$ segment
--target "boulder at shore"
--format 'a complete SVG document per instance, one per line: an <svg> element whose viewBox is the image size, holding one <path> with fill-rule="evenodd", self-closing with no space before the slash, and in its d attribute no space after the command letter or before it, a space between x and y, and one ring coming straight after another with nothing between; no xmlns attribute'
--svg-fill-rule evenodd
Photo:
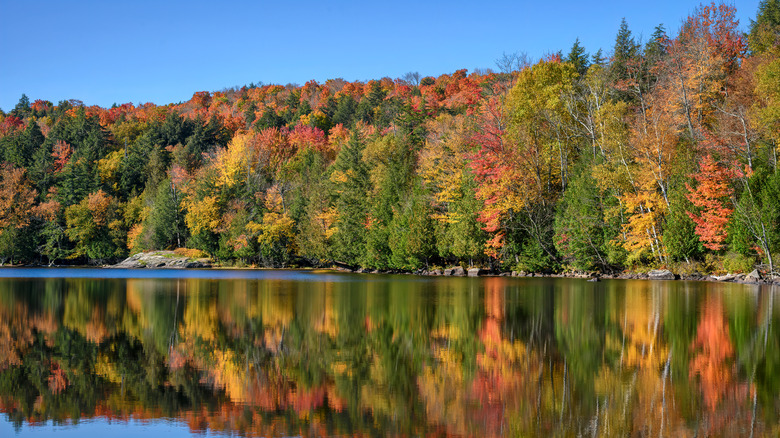
<svg viewBox="0 0 780 438"><path fill-rule="evenodd" d="M195 259L179 255L171 251L154 251L152 252L138 253L111 267L116 268L204 268L211 267L207 259Z"/></svg>
<svg viewBox="0 0 780 438"><path fill-rule="evenodd" d="M751 272L745 276L744 281L750 283L757 283L761 282L762 278L762 277L758 270L756 269Z"/></svg>
<svg viewBox="0 0 780 438"><path fill-rule="evenodd" d="M674 280L676 277L671 271L667 270L653 270L647 273L649 279L654 280Z"/></svg>
<svg viewBox="0 0 780 438"><path fill-rule="evenodd" d="M444 270L444 276L465 276L466 274L465 270L461 267L459 266L455 266L457 267L448 268Z"/></svg>
<svg viewBox="0 0 780 438"><path fill-rule="evenodd" d="M476 277L480 276L485 275L489 272L488 271L478 268L474 267L468 269L467 274L470 277Z"/></svg>

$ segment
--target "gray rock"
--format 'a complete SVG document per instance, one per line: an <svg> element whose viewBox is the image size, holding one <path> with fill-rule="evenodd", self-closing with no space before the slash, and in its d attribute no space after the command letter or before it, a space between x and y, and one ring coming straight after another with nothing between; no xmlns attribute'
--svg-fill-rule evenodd
<svg viewBox="0 0 780 438"><path fill-rule="evenodd" d="M176 254L172 251L154 251L145 253L138 253L111 267L114 268L138 269L140 268L160 268L164 269L201 268L210 267L207 259L193 259Z"/></svg>
<svg viewBox="0 0 780 438"><path fill-rule="evenodd" d="M745 276L744 281L748 282L757 283L761 281L762 277L758 270L756 269L751 272Z"/></svg>
<svg viewBox="0 0 780 438"><path fill-rule="evenodd" d="M471 277L477 277L484 274L485 271L475 267L476 268L472 268L468 269L468 276Z"/></svg>
<svg viewBox="0 0 780 438"><path fill-rule="evenodd" d="M676 277L671 271L667 270L654 270L647 273L647 277L652 280L674 280Z"/></svg>

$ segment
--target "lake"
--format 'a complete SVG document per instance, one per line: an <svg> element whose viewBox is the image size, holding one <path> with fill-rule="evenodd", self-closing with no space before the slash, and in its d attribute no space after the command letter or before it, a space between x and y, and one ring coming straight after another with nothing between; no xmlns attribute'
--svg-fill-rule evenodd
<svg viewBox="0 0 780 438"><path fill-rule="evenodd" d="M610 280L594 283L572 279L490 277L462 278L343 274L325 271L44 269L0 269L0 436L217 436L651 436L656 437L711 436L780 437L780 306L779 287L712 283Z"/></svg>

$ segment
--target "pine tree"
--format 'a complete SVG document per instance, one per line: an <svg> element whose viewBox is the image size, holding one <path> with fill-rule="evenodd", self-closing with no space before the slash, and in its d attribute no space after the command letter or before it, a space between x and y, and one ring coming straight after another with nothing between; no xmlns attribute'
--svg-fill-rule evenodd
<svg viewBox="0 0 780 438"><path fill-rule="evenodd" d="M615 90L616 95L619 100L627 101L631 99L631 95L624 91L620 91L621 84L627 80L630 75L629 70L635 61L638 54L639 46L635 41L624 17L623 18L618 32L613 50L612 60L609 69L609 76L612 83L616 85L617 90Z"/></svg>
<svg viewBox="0 0 780 438"><path fill-rule="evenodd" d="M172 247L181 247L185 241L184 236L184 229L183 218L179 206L178 192L170 180L166 179L159 184L155 193L153 204L146 222L146 226L149 230L150 240L151 247L157 249L168 249Z"/></svg>
<svg viewBox="0 0 780 438"><path fill-rule="evenodd" d="M759 4L756 20L751 20L748 38L750 50L755 53L762 53L773 50L780 53L780 0L762 0Z"/></svg>
<svg viewBox="0 0 780 438"><path fill-rule="evenodd" d="M14 109L9 112L9 115L14 116L20 118L24 118L30 115L31 112L30 107L30 101L26 94L22 94L19 100Z"/></svg>
<svg viewBox="0 0 780 438"><path fill-rule="evenodd" d="M589 67L589 59L588 55L585 51L585 49L580 43L579 38L577 38L574 43L569 53L563 61L568 62L574 66L580 77L583 77L587 71Z"/></svg>
<svg viewBox="0 0 780 438"><path fill-rule="evenodd" d="M607 60L604 56L603 51L600 47L595 54L591 56L591 64L593 65L597 65L602 66L606 64Z"/></svg>
<svg viewBox="0 0 780 438"><path fill-rule="evenodd" d="M366 228L368 217L366 208L370 183L366 164L363 160L364 142L354 133L350 140L340 151L330 173L334 203L337 211L336 230L333 236L333 243L334 257L339 261L354 265L358 264L364 255L366 244Z"/></svg>

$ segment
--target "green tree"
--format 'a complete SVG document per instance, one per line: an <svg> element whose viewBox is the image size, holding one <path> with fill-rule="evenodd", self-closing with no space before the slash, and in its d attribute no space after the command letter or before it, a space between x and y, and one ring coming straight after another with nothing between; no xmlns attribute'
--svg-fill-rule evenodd
<svg viewBox="0 0 780 438"><path fill-rule="evenodd" d="M391 263L394 267L413 270L428 266L429 259L434 255L435 243L435 233L433 221L431 217L432 213L430 196L418 180L409 197L389 225L389 247L392 252Z"/></svg>
<svg viewBox="0 0 780 438"><path fill-rule="evenodd" d="M759 3L756 20L750 20L750 30L748 36L749 48L754 53L763 53L769 51L774 51L778 53L780 45L780 0L763 0Z"/></svg>
<svg viewBox="0 0 780 438"><path fill-rule="evenodd" d="M390 223L399 210L400 204L409 191L414 169L414 153L401 135L389 135L373 139L367 143L363 158L369 168L372 191L370 199L369 220L367 224L366 246L365 257L362 262L366 267L381 268L386 268L390 265L391 250L389 246L390 232Z"/></svg>
<svg viewBox="0 0 780 438"><path fill-rule="evenodd" d="M49 134L46 143L62 141L72 146L73 154L57 179L59 201L65 206L76 204L89 194L100 190L101 183L98 172L97 162L107 154L109 146L109 140L107 132L102 128L96 116L87 116L84 107L79 107L73 116L64 116L59 119ZM47 160L43 157L38 157L37 164L45 164ZM38 171L50 171L39 167ZM47 144L45 149L50 150Z"/></svg>
<svg viewBox="0 0 780 438"><path fill-rule="evenodd" d="M476 197L477 184L472 173L466 169L461 173L457 195L448 205L449 215L439 228L438 235L436 242L439 255L443 257L453 256L459 260L468 260L470 265L484 257L484 250L487 233L482 229L482 225L478 220L479 214L483 206L482 202Z"/></svg>
<svg viewBox="0 0 780 438"><path fill-rule="evenodd" d="M378 122L379 107L386 96L386 92L383 90L379 81L371 81L370 92L361 99L356 109L356 117L364 122L368 124L374 124Z"/></svg>
<svg viewBox="0 0 780 438"><path fill-rule="evenodd" d="M150 212L145 225L149 231L151 247L158 249L168 249L172 247L181 247L185 241L185 228L181 211L179 198L180 194L177 188L169 178L161 182L157 187Z"/></svg>
<svg viewBox="0 0 780 438"><path fill-rule="evenodd" d="M565 263L576 269L587 270L598 268L603 270L609 267L607 252L605 246L611 237L605 220L601 197L598 190L596 182L591 175L589 166L583 166L564 193L558 207L555 222L555 246L564 259Z"/></svg>
<svg viewBox="0 0 780 438"><path fill-rule="evenodd" d="M584 48L580 43L579 38L577 38L571 48L570 52L564 59L564 61L572 64L580 77L583 77L589 68L589 57Z"/></svg>
<svg viewBox="0 0 780 438"><path fill-rule="evenodd" d="M26 94L22 94L22 95L13 110L11 110L8 114L15 117L24 118L30 115L31 111L30 104L30 100Z"/></svg>
<svg viewBox="0 0 780 438"><path fill-rule="evenodd" d="M342 124L343 126L348 128L352 126L357 107L355 100L351 95L344 95L338 99L338 101L335 112L332 118L332 124Z"/></svg>
<svg viewBox="0 0 780 438"><path fill-rule="evenodd" d="M700 257L704 250L703 246L695 233L696 224L694 223L686 212L693 210L693 206L682 193L678 193L671 196L669 212L666 217L663 236L663 242L671 259L675 261L680 261L684 260L687 262Z"/></svg>
<svg viewBox="0 0 780 438"><path fill-rule="evenodd" d="M255 131L261 131L268 128L280 128L284 126L284 119L277 114L273 108L267 107L264 111L259 119L254 123L254 127Z"/></svg>
<svg viewBox="0 0 780 438"><path fill-rule="evenodd" d="M0 151L2 151L2 157L4 161L9 162L19 167L28 168L32 162L35 151L44 143L45 139L38 125L35 120L30 119L27 124L26 128L22 131L15 135L8 135L0 138Z"/></svg>
<svg viewBox="0 0 780 438"><path fill-rule="evenodd" d="M367 214L366 207L370 185L367 166L363 159L364 141L359 138L357 134L353 134L348 143L342 148L329 172L332 192L337 213L335 224L336 232L332 235L334 256L339 261L350 264L358 264L365 254L366 240L366 228Z"/></svg>
<svg viewBox="0 0 780 438"><path fill-rule="evenodd" d="M628 79L630 75L630 69L638 56L639 47L632 35L632 34L624 17L620 25L613 49L613 53L612 60L609 67L609 73L610 81L617 86L615 92L619 100L630 100L629 94L620 90L621 86L620 84Z"/></svg>

